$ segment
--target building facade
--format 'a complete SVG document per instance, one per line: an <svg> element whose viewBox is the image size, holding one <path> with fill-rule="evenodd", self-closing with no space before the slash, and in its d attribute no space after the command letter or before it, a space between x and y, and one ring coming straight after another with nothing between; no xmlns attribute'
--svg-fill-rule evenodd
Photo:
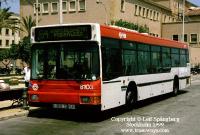
<svg viewBox="0 0 200 135"><path fill-rule="evenodd" d="M11 46L11 44L18 44L20 40L20 34L19 30L16 30L16 31L6 28L0 28L0 50L7 49L9 49ZM6 66L11 67L14 65L16 66L20 66L21 64L20 65L21 61L19 60L9 60L5 59L2 61L0 61L0 69L6 68ZM10 17L15 18L20 19L19 15L14 15ZM1 71L0 73L1 75Z"/></svg>
<svg viewBox="0 0 200 135"><path fill-rule="evenodd" d="M177 5L181 8L180 0L63 0L62 5L63 23L87 22L91 22L103 24L111 24L116 21L121 19L125 21L131 22L140 26L144 26L145 25L149 28L149 32L151 35L161 37L161 28L163 22L176 22L178 18L178 12L175 12L176 8L172 6L165 6L168 5ZM20 13L21 17L29 16L30 15L36 18L36 11L38 11L38 15L39 25L58 24L59 22L59 0L39 0L38 9L36 5L35 0L20 0Z"/></svg>
<svg viewBox="0 0 200 135"><path fill-rule="evenodd" d="M10 48L10 45L13 44L18 44L20 40L20 36L19 31L14 31L10 29L6 28L1 28L0 31L0 49L6 49ZM19 16L17 15L15 16L11 16L19 19Z"/></svg>
<svg viewBox="0 0 200 135"><path fill-rule="evenodd" d="M200 65L200 8L192 8L187 10L185 15L184 30L184 42L188 43L189 44L190 52L190 59L192 66L196 66ZM162 36L166 38L172 39L178 41L182 41L183 39L183 23L181 22L175 22L173 23L166 23L162 25Z"/></svg>

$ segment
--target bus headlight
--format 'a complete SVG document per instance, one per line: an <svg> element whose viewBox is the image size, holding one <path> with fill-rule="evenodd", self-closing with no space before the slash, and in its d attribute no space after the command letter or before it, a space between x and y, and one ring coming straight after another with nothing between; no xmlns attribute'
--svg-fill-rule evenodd
<svg viewBox="0 0 200 135"><path fill-rule="evenodd" d="M31 101L38 101L39 98L38 95L31 95Z"/></svg>

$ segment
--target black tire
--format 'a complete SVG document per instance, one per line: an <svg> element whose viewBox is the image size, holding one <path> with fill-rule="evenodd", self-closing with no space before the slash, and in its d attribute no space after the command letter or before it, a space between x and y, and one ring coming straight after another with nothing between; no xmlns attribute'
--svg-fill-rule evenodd
<svg viewBox="0 0 200 135"><path fill-rule="evenodd" d="M177 77L175 77L173 87L173 93L172 91L173 96L177 96L179 91L179 82Z"/></svg>
<svg viewBox="0 0 200 135"><path fill-rule="evenodd" d="M137 96L136 89L133 88L135 87L129 87L127 88L126 97L126 107L129 109L133 109L133 108L137 101Z"/></svg>

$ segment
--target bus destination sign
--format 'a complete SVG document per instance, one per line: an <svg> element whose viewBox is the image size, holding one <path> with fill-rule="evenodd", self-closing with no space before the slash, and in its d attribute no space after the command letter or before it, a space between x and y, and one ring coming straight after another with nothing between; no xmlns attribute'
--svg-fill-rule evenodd
<svg viewBox="0 0 200 135"><path fill-rule="evenodd" d="M69 40L87 40L91 39L91 26L89 25L80 25L78 26L65 26L47 27L43 27L35 28L35 40L36 42L49 41Z"/></svg>

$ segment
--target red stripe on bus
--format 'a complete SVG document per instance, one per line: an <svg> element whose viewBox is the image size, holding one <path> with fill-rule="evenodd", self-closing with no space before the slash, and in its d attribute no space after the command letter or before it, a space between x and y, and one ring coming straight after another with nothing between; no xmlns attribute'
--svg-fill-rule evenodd
<svg viewBox="0 0 200 135"><path fill-rule="evenodd" d="M184 43L167 39L160 38L147 35L141 33L133 32L126 30L124 30L117 28L106 26L102 26L102 24L100 28L101 32L101 36L110 38L121 39L131 41L143 43L154 45L163 46L169 47L180 48L188 49L188 45ZM126 37L120 37L120 34L124 35L125 33Z"/></svg>
<svg viewBox="0 0 200 135"><path fill-rule="evenodd" d="M93 97L98 96L100 97L101 95L101 82L100 80L92 81L76 81L58 80L45 80L41 81L33 80L31 82L32 86L33 84L37 84L38 86L38 90L34 90L31 88L30 87L28 91L29 97L29 101L31 102L35 102L54 103L66 103L77 104L81 104L80 97L83 96ZM32 101L31 98L32 95L38 95L39 98L38 101Z"/></svg>

